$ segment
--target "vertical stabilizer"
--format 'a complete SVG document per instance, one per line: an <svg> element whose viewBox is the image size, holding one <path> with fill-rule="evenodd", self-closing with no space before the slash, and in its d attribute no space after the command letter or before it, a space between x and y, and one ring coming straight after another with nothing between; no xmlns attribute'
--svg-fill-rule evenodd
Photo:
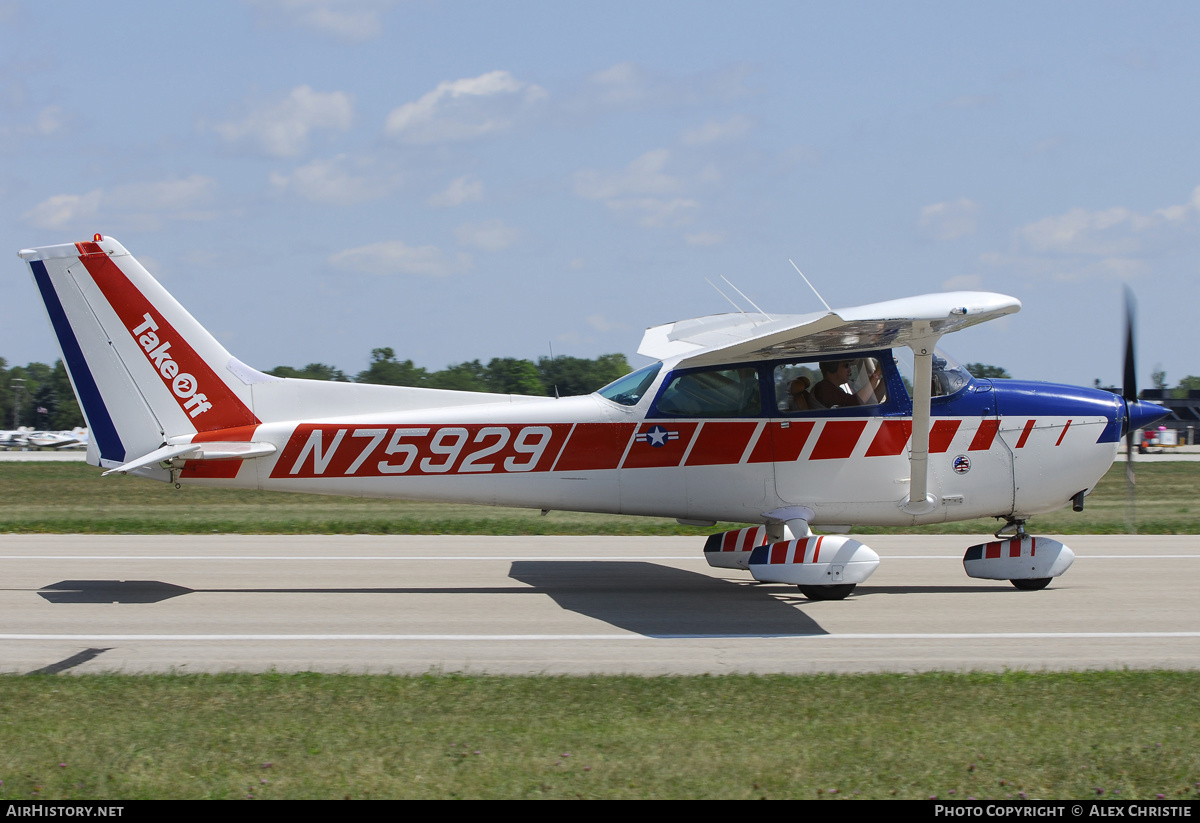
<svg viewBox="0 0 1200 823"><path fill-rule="evenodd" d="M159 448L167 437L259 424L252 410L250 386L230 371L231 356L116 240L97 235L95 241L23 250L19 254L28 263L59 342L65 364L91 432L87 460L94 465L113 467Z"/></svg>

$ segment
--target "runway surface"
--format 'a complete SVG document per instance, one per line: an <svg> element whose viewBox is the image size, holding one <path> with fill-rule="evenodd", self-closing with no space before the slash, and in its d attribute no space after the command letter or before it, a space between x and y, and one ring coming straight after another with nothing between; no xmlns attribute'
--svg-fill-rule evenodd
<svg viewBox="0 0 1200 823"><path fill-rule="evenodd" d="M1005 582L973 580L963 574L961 555L979 536L865 536L882 557L881 569L846 602L809 602L792 586L754 583L748 574L708 568L699 538L395 536L160 536L0 535L0 672L199 672L244 671L568 673L685 673L1140 668L1194 669L1200 665L1200 536L1063 537L1079 556L1073 568L1042 592L1020 592Z"/></svg>

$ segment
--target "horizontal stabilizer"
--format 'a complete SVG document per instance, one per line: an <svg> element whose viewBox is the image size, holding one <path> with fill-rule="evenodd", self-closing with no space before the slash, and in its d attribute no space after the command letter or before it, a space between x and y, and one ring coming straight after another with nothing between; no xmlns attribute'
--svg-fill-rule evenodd
<svg viewBox="0 0 1200 823"><path fill-rule="evenodd" d="M140 468L167 461L181 458L188 461L245 460L274 454L277 450L275 445L265 442L205 442L176 445L166 445L147 454L140 458L104 472L102 476L113 474L125 474Z"/></svg>

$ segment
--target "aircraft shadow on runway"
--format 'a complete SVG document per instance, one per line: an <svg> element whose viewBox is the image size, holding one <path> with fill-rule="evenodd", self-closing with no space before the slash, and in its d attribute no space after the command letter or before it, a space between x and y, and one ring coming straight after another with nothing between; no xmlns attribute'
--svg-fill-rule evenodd
<svg viewBox="0 0 1200 823"><path fill-rule="evenodd" d="M514 561L508 577L524 585L500 586L429 587L194 589L154 580L66 580L40 588L37 595L54 604L154 604L192 593L292 594L531 594L547 596L566 609L645 636L664 637L771 637L828 634L815 620L797 607L807 602L792 586L731 580L647 562L613 561ZM960 586L860 586L853 598L882 594L977 593L981 591L1018 591L1002 585L968 585Z"/></svg>
<svg viewBox="0 0 1200 823"><path fill-rule="evenodd" d="M643 635L668 637L771 636L815 635L828 633L814 620L795 607L804 600L793 587L733 581L646 562L610 561L519 561L511 564L509 577L523 585L485 587L357 588L194 589L154 580L66 580L40 588L37 595L54 604L154 604L192 593L212 592L231 593L392 594L531 594L548 596L561 607Z"/></svg>
<svg viewBox="0 0 1200 823"><path fill-rule="evenodd" d="M510 577L548 595L561 607L646 636L659 637L744 637L821 635L829 633L794 604L802 599L794 587L725 580L703 574L646 562L612 561L516 561L511 564Z"/></svg>

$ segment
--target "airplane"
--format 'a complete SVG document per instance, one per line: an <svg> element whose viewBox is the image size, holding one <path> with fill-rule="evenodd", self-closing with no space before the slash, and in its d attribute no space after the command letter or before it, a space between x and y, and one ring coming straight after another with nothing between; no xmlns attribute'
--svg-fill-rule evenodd
<svg viewBox="0 0 1200 823"><path fill-rule="evenodd" d="M843 600L879 566L878 553L847 534L854 525L913 526L994 516L1005 521L993 541L967 548L963 567L970 578L1011 581L1018 589L1040 590L1070 567L1075 554L1059 541L1025 533L1027 518L1072 504L1077 511L1116 458L1119 440L1166 414L1165 408L1138 400L1128 378L1125 396L1090 388L974 377L935 347L943 336L1020 310L1017 298L985 292L948 292L799 315L725 313L648 328L637 351L656 361L587 396L553 398L277 378L232 357L115 239L97 234L91 241L24 250L89 428L87 461L108 471L182 484L669 517L699 527L729 521L751 525L708 537L703 556L716 568L748 570L755 580L797 585L809 600ZM1125 367L1132 375L1132 342Z"/></svg>

